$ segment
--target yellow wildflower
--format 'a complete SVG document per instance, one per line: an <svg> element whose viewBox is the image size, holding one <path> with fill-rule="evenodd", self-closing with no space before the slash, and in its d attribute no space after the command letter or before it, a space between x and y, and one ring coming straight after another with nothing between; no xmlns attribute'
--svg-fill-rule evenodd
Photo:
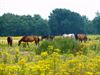
<svg viewBox="0 0 100 75"><path fill-rule="evenodd" d="M49 54L46 52L42 52L41 55L43 57L45 57Z"/></svg>
<svg viewBox="0 0 100 75"><path fill-rule="evenodd" d="M25 64L25 60L23 59L22 59L18 62L20 65L24 65Z"/></svg>
<svg viewBox="0 0 100 75"><path fill-rule="evenodd" d="M93 73L91 72L86 72L85 75L93 75Z"/></svg>

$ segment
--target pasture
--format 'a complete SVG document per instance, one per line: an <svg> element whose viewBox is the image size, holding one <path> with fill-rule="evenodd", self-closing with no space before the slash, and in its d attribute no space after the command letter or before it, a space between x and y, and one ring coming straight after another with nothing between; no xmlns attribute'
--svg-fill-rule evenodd
<svg viewBox="0 0 100 75"><path fill-rule="evenodd" d="M28 44L30 45L28 46L24 43L23 43L19 46L18 47L18 42L21 38L21 36L19 37L13 37L13 43L12 47L8 46L7 41L7 37L0 37L0 75L100 75L100 35L88 35L89 40L85 41L87 42L82 42L82 43L73 39L67 38L63 38L60 36L56 36L54 40L44 40L40 41L40 43L37 47L34 42Z"/></svg>

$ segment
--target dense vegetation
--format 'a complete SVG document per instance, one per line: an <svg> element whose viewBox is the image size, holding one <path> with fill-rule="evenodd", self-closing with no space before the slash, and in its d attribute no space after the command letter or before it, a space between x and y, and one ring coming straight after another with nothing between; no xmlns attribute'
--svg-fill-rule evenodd
<svg viewBox="0 0 100 75"><path fill-rule="evenodd" d="M21 16L12 14L10 13L2 14L4 15L0 16L0 36L13 35L11 36L20 35L49 35L47 34L56 35L62 35L64 33L78 33L95 34L100 34L100 15L98 12L95 18L91 21L85 16L81 16L79 13L73 12L69 10L65 9L60 9L56 8L58 9L54 9L50 14L48 18L48 20L43 19L40 15L36 14L34 16L26 15Z"/></svg>
<svg viewBox="0 0 100 75"><path fill-rule="evenodd" d="M33 43L29 43L29 44L30 45L25 47L25 45L24 43L19 46L18 45L18 40L22 37L13 37L14 40L12 48L7 45L6 38L8 37L0 37L1 41L0 39L0 75L100 75L100 35L98 36L94 36L94 35L92 36L88 36L91 40L86 41L88 42L82 42L82 43L73 39L74 40L70 39L64 38L66 39L57 36L53 41L49 40L45 40L41 41L39 46L37 46Z"/></svg>

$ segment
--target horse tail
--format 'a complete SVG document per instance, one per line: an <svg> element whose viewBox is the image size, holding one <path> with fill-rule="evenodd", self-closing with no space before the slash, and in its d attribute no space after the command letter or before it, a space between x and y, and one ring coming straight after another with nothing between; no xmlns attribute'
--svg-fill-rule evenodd
<svg viewBox="0 0 100 75"><path fill-rule="evenodd" d="M42 40L38 37L37 37L33 40L35 40L35 44L38 45L40 40Z"/></svg>

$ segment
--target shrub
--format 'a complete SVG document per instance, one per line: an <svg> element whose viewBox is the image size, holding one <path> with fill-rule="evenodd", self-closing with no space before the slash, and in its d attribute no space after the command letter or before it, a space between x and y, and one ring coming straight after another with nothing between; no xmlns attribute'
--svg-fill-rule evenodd
<svg viewBox="0 0 100 75"><path fill-rule="evenodd" d="M75 40L74 39L70 39L70 38L64 38L62 39L62 38L57 38L57 39L55 39L55 40L51 41L50 40L46 40L41 43L41 45L37 48L37 50L36 50L37 52L35 53L40 54L41 52L47 51L47 52L50 52L51 51L51 53L55 51L55 49L59 49L60 50L60 53L69 53L72 52L73 50L76 50L78 46L78 42ZM52 48L49 47L51 46ZM71 50L72 50L72 51Z"/></svg>

